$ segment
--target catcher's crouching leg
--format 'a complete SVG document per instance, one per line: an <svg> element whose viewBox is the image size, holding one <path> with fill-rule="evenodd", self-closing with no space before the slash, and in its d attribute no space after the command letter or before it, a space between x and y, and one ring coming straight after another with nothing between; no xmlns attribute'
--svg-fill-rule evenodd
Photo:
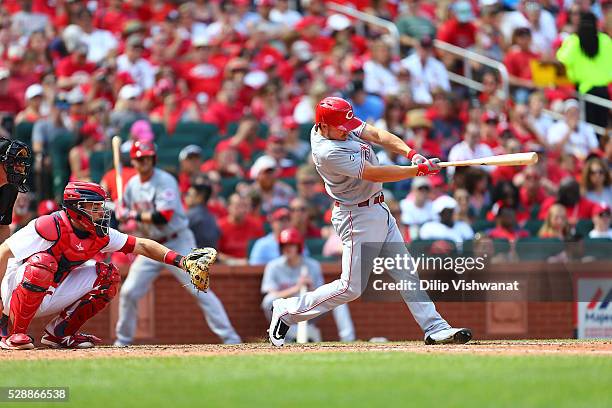
<svg viewBox="0 0 612 408"><path fill-rule="evenodd" d="M0 347L12 349L29 349L34 347L30 338L26 333L31 322L39 308L49 288L53 282L54 275L57 270L57 261L49 254L41 252L33 255L26 260L25 264L23 278L21 283L16 287L11 296L10 305L10 319L12 323L12 328L9 332L9 336L1 341Z"/></svg>
<svg viewBox="0 0 612 408"><path fill-rule="evenodd" d="M98 262L96 266L97 278L94 283L92 290L83 296L65 309L46 326L45 333L41 342L48 346L66 348L89 348L102 341L97 336L76 333L84 323L105 308L117 294L120 279L120 275L115 265Z"/></svg>

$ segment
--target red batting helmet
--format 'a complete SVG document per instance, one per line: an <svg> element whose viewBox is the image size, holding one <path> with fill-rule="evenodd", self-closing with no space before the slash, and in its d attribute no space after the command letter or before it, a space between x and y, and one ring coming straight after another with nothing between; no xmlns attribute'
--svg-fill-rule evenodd
<svg viewBox="0 0 612 408"><path fill-rule="evenodd" d="M109 203L107 192L98 184L90 182L83 182L77 181L68 183L64 190L62 206L70 218L79 220L89 226L100 237L108 235L110 216L111 211L107 204ZM94 206L87 208L83 205L86 203L101 203L99 207Z"/></svg>
<svg viewBox="0 0 612 408"><path fill-rule="evenodd" d="M144 141L135 141L132 145L130 152L130 158L133 159L144 157L156 157L156 151L155 146L152 142Z"/></svg>
<svg viewBox="0 0 612 408"><path fill-rule="evenodd" d="M295 228L288 228L283 230L282 230L279 236L279 244L282 250L283 245L289 244L293 244L298 245L298 252L301 253L303 249L304 241L301 233Z"/></svg>
<svg viewBox="0 0 612 408"><path fill-rule="evenodd" d="M319 124L324 123L328 125L344 131L351 131L360 126L363 122L354 116L353 108L349 102L344 99L337 97L326 97L320 101L316 108L315 117L315 124Z"/></svg>

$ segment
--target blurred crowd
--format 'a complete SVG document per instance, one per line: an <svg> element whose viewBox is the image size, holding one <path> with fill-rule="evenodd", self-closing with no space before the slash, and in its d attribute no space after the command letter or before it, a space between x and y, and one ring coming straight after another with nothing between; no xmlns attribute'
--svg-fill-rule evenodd
<svg viewBox="0 0 612 408"><path fill-rule="evenodd" d="M396 24L400 35L399 48L385 29L331 11L324 0L196 0L192 1L130 0L4 0L0 5L0 134L28 139L35 154L33 192L21 194L15 206L14 230L26 224L32 218L58 208L51 182L55 176L51 152L66 131L74 135L67 154L72 179L100 181L89 171L92 153L110 149L110 137L128 129L122 152L127 152L132 141L170 139L184 123L200 122L215 125L220 139L209 153L198 143L186 145L178 153L178 166L169 168L176 176L200 240L219 248L221 261L231 264L265 264L279 255L278 236L282 230L293 226L306 241L305 252L324 260L341 255L341 242L329 225L331 202L311 162L309 140L315 105L323 96L340 95L350 99L357 117L393 133L423 155L458 160L525 151L538 151L541 161L532 167L452 168L438 176L385 185L385 196L408 241L437 239L461 242L486 239L514 241L527 238L574 240L585 238L611 238L610 211L612 204L610 110L593 104L580 105L575 92L609 98L612 78L612 9L610 1L590 0L445 0L335 0ZM436 49L436 39L470 50L506 64L511 87L506 95L498 72ZM469 72L483 87L478 92L450 82L450 76ZM552 67L563 80L543 85L536 75L541 68ZM378 149L380 164L409 164L406 158ZM112 169L101 181L115 199L117 192ZM135 173L125 161L124 182ZM31 126L24 137L16 130L28 122Z"/></svg>

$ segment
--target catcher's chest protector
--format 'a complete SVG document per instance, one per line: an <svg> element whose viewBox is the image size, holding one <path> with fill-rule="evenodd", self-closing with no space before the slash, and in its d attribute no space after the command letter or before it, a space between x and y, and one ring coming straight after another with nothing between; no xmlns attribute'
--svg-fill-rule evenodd
<svg viewBox="0 0 612 408"><path fill-rule="evenodd" d="M56 260L58 264L57 272L55 273L53 286L57 286L67 275L71 271L97 255L109 242L109 236L99 237L92 231L87 238L79 238L74 231L69 219L64 211L59 211L54 213L40 217L35 222L35 228L39 235L46 240L54 242L53 246L47 250Z"/></svg>

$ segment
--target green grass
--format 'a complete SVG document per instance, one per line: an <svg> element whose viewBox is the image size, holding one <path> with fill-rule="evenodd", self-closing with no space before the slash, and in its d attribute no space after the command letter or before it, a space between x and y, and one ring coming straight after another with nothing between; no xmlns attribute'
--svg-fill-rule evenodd
<svg viewBox="0 0 612 408"><path fill-rule="evenodd" d="M612 407L612 359L607 357L563 356L488 356L402 353L398 352L371 352L337 353L308 353L199 357L188 357L20 361L1 361L0 386L70 386L70 402L47 405L61 407L149 407L153 406L180 407L352 407L463 407ZM12 406L25 407L24 402ZM30 406L44 406L41 402ZM0 407L12 405L0 403Z"/></svg>

